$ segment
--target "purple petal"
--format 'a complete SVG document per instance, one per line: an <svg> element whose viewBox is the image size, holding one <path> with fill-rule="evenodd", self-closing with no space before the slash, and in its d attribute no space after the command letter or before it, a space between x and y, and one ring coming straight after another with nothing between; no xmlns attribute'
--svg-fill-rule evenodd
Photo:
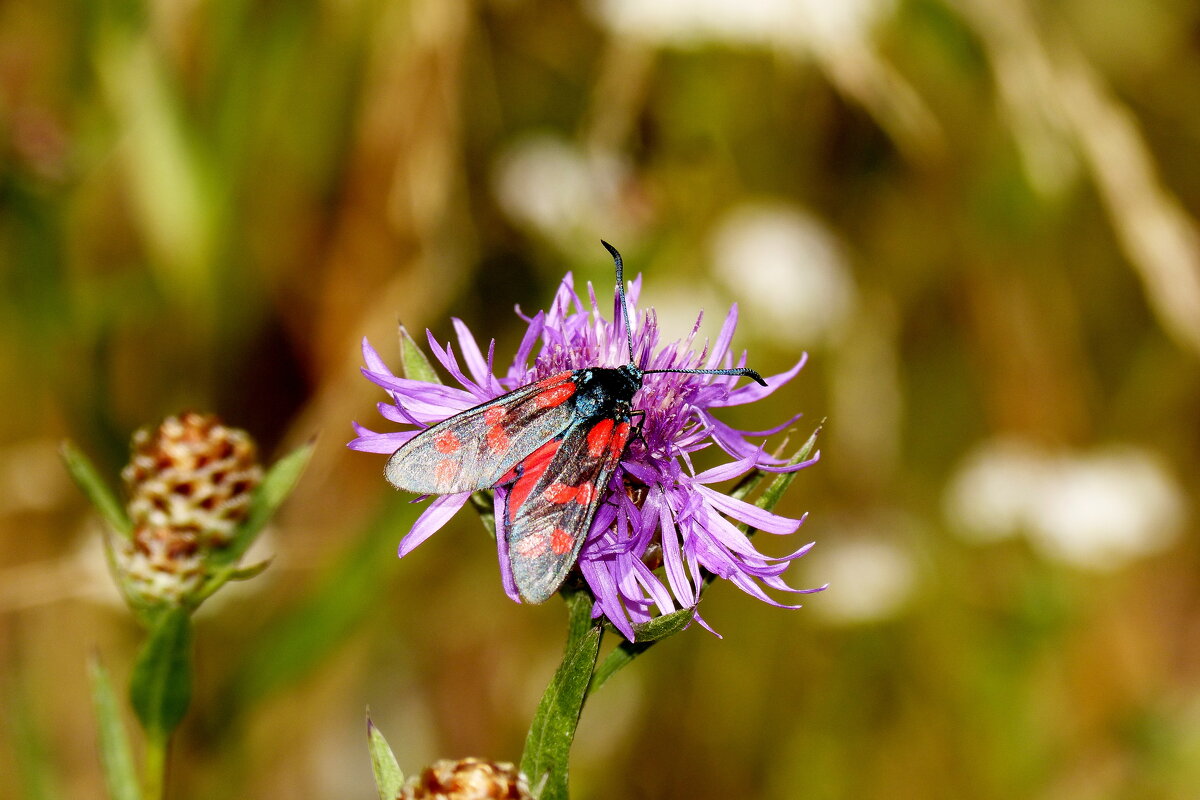
<svg viewBox="0 0 1200 800"><path fill-rule="evenodd" d="M808 359L805 352L794 366L782 373L766 377L767 386L762 386L756 383L752 382L733 391L725 401L712 404L725 407L747 404L761 399L773 393L776 389L790 381L803 367Z"/></svg>
<svg viewBox="0 0 1200 800"><path fill-rule="evenodd" d="M621 608L616 583L602 562L595 562L589 559L580 561L579 566L596 600L597 604L603 606L607 618L628 640L633 641L635 636L631 623L624 613L618 612Z"/></svg>
<svg viewBox="0 0 1200 800"><path fill-rule="evenodd" d="M476 398L475 404L480 399L489 399L493 396L472 380L468 378L459 365L454 355L452 347L448 342L444 349L440 346L431 331L427 331L427 340L435 356L451 375Z"/></svg>
<svg viewBox="0 0 1200 800"><path fill-rule="evenodd" d="M709 356L705 369L716 369L726 355L734 334L738 320L738 307L735 302L731 307L724 321L716 342Z"/></svg>
<svg viewBox="0 0 1200 800"><path fill-rule="evenodd" d="M372 371L363 368L362 373L370 380L383 388L397 392L407 400L417 400L433 404L460 405L464 403L478 404L474 396L464 390L439 384L433 384Z"/></svg>
<svg viewBox="0 0 1200 800"><path fill-rule="evenodd" d="M460 318L452 318L452 323L456 331L460 348L467 366L475 382L489 393L497 395L503 393L503 389L499 385L491 371L473 335Z"/></svg>
<svg viewBox="0 0 1200 800"><path fill-rule="evenodd" d="M414 436L419 431L407 431L383 433L376 433L354 423L359 436L346 444L348 448L359 451L390 455Z"/></svg>
<svg viewBox="0 0 1200 800"><path fill-rule="evenodd" d="M800 526L800 521L774 514L747 502L730 497L703 485L697 485L696 490L705 496L711 504L729 516L764 532L779 534L791 534Z"/></svg>
<svg viewBox="0 0 1200 800"><path fill-rule="evenodd" d="M526 372L529 358L544 328L546 319L545 312L539 311L531 320L513 361L513 367L509 373L509 378L523 379Z"/></svg>
<svg viewBox="0 0 1200 800"><path fill-rule="evenodd" d="M764 453L761 449L737 461L731 462L702 472L694 476L691 481L700 484L707 484L729 480L743 475L756 467L759 457Z"/></svg>
<svg viewBox="0 0 1200 800"><path fill-rule="evenodd" d="M362 350L364 361L368 369L372 371L388 375L392 374L379 354L370 344L367 338L363 336L362 343Z"/></svg>
<svg viewBox="0 0 1200 800"><path fill-rule="evenodd" d="M764 430L752 431L741 431L742 435L746 437L750 437L771 436L790 427L796 422L803 417L803 413L801 412L794 415L784 422L780 424Z"/></svg>
<svg viewBox="0 0 1200 800"><path fill-rule="evenodd" d="M434 533L445 525L448 520L465 504L471 493L465 492L440 496L434 500L416 522L410 531L401 541L397 555L402 558L426 540Z"/></svg>
<svg viewBox="0 0 1200 800"><path fill-rule="evenodd" d="M723 639L723 636L719 633L706 622L699 613L697 610L693 615L693 619L706 630L708 631L719 639Z"/></svg>
<svg viewBox="0 0 1200 800"><path fill-rule="evenodd" d="M664 502L660 510L660 517L662 529L661 543L663 550L664 566L672 592L682 605L687 606L695 605L698 598L697 592L684 571L684 562L679 543L679 537L668 502Z"/></svg>
<svg viewBox="0 0 1200 800"><path fill-rule="evenodd" d="M493 514L500 570L503 590L509 598L518 603L522 601L514 579L508 554L507 531L504 519L504 508L507 490L503 488L495 488L493 495Z"/></svg>
<svg viewBox="0 0 1200 800"><path fill-rule="evenodd" d="M661 614L668 614L676 610L676 605L670 593L644 562L637 558L630 557L630 565L640 584L650 596Z"/></svg>
<svg viewBox="0 0 1200 800"><path fill-rule="evenodd" d="M742 574L737 574L730 577L729 580L745 592L755 598L776 607L788 609L797 609L803 607L799 604L784 604L773 599L768 595L750 578Z"/></svg>

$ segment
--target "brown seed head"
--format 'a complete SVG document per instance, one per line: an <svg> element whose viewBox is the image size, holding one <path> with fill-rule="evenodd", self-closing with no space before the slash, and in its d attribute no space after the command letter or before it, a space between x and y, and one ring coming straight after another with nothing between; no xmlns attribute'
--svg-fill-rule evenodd
<svg viewBox="0 0 1200 800"><path fill-rule="evenodd" d="M221 547L228 543L236 526L247 514L252 491L261 479L262 471L258 464L255 443L245 431L224 426L215 415L190 412L168 418L154 430L147 428L138 431L133 438L131 462L121 472L130 496L128 511L140 538L175 542L169 549L175 549L189 535L202 547Z"/></svg>
<svg viewBox="0 0 1200 800"><path fill-rule="evenodd" d="M408 779L398 795L396 800L531 800L532 796L525 778L511 763L485 761L481 759L469 758L458 761L440 760Z"/></svg>

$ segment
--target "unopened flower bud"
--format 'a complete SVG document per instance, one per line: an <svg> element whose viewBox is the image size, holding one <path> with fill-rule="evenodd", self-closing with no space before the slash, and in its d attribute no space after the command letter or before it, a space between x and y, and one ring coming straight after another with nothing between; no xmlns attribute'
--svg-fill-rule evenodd
<svg viewBox="0 0 1200 800"><path fill-rule="evenodd" d="M397 796L397 800L533 800L526 778L510 763L494 762L473 758L458 761L440 760L408 779Z"/></svg>
<svg viewBox="0 0 1200 800"><path fill-rule="evenodd" d="M252 492L263 477L252 438L245 431L224 426L215 415L190 412L165 419L156 429L143 428L133 436L131 461L121 472L129 495L128 512L133 525L133 537L115 542L114 555L117 566L127 579L127 588L144 601L177 602L199 587L205 575L204 558L208 552L228 545L239 523L247 516Z"/></svg>
<svg viewBox="0 0 1200 800"><path fill-rule="evenodd" d="M251 492L263 477L254 442L246 431L224 426L216 415L188 412L176 417L168 417L155 429L143 428L134 435L131 461L121 472L130 496L128 510L135 527L166 527L195 535L205 547L218 547L227 544L236 526L247 515Z"/></svg>

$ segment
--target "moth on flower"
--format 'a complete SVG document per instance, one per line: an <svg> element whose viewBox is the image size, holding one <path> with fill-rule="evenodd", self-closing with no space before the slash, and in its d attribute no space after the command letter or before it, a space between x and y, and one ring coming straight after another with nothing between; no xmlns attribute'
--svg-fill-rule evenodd
<svg viewBox="0 0 1200 800"><path fill-rule="evenodd" d="M696 604L704 569L777 606L759 585L794 592L779 576L808 546L780 559L763 556L723 514L765 532L792 534L800 523L712 490L707 484L739 477L753 469L778 472L798 470L816 459L791 466L746 440L787 428L796 418L768 431L740 432L713 418L711 408L753 402L790 380L804 364L803 358L790 370L767 381L728 352L737 316L733 308L711 353L691 350L700 320L687 339L659 349L657 323L652 311L632 326L640 280L633 281L627 298L620 254L606 243L616 265L615 320L603 320L592 292L590 314L566 277L550 311L536 314L504 379L493 374L494 340L485 357L462 321L454 320L466 373L451 349L427 337L437 359L464 388L458 389L394 376L364 339L365 376L391 393L393 403L379 405L385 419L417 426L414 430L378 434L360 426L350 448L391 455L384 474L397 489L438 495L399 546L402 557L435 532L479 489L494 489L499 555L504 588L514 600L540 603L552 595L577 565L596 599L595 609L631 639L633 622ZM737 460L695 475L687 454L715 443ZM652 551L661 551L666 586L647 563ZM755 383L734 389L738 377L750 377Z"/></svg>

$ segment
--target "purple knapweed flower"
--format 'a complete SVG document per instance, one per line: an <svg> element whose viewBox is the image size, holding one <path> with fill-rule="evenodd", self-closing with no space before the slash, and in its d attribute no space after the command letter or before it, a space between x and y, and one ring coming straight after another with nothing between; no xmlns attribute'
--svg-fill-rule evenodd
<svg viewBox="0 0 1200 800"><path fill-rule="evenodd" d="M640 437L634 437L611 478L577 563L595 599L593 617L604 616L630 640L634 638L633 624L697 604L706 571L728 580L754 597L779 607L796 608L773 600L762 588L805 594L819 589L793 589L780 577L792 561L807 552L811 543L784 557L763 556L730 519L771 534L792 534L804 521L780 516L718 491L711 485L737 478L756 468L770 472L796 471L815 462L819 456L792 466L749 440L782 431L800 416L764 431L740 431L714 417L714 410L758 401L794 377L806 362L803 356L790 370L767 378L768 387L751 383L734 389L739 377L669 373L649 373L633 404L642 416ZM494 339L485 357L465 323L454 318L462 364L449 343L444 348L427 332L428 342L437 360L463 388L396 377L364 338L364 376L389 392L393 402L378 404L385 419L415 428L379 434L355 423L357 434L349 448L388 455L428 426L532 382L568 370L628 363L624 323L603 318L589 284L590 309L577 295L568 272L549 310L524 319L529 325L516 354L502 377L494 376ZM661 346L654 309L637 316L640 276L632 282L627 297L633 330L634 362L643 370L745 367L745 352L735 362L729 348L737 322L737 305L731 307L713 349L692 350L700 318L686 339ZM470 492L436 497L399 544L402 558L439 529L467 502ZM734 459L727 464L696 473L689 454L715 444ZM496 530L503 586L510 598L521 602L509 567L504 530ZM495 522L502 527L505 487L495 488Z"/></svg>

